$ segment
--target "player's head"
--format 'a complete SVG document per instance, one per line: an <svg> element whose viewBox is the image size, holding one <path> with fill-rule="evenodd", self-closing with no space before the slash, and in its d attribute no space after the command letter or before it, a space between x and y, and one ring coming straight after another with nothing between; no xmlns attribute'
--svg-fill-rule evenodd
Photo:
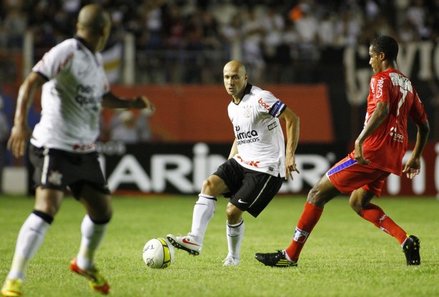
<svg viewBox="0 0 439 297"><path fill-rule="evenodd" d="M388 65L393 66L396 62L397 57L399 48L397 43L395 39L389 36L379 36L371 42L369 49L370 60L369 63L375 73L384 70Z"/></svg>
<svg viewBox="0 0 439 297"><path fill-rule="evenodd" d="M234 97L241 97L244 91L247 84L247 79L248 79L245 67L242 63L236 60L231 60L224 66L223 71L223 75L224 85L226 90L228 94Z"/></svg>
<svg viewBox="0 0 439 297"><path fill-rule="evenodd" d="M101 51L105 46L109 36L111 28L111 20L109 15L100 5L94 4L90 4L85 6L80 10L77 23L77 35L83 38L93 46L95 47L95 51Z"/></svg>

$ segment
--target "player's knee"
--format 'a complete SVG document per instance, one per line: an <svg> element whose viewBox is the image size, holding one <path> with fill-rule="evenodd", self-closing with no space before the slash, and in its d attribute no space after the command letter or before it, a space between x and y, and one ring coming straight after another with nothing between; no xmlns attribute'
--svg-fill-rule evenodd
<svg viewBox="0 0 439 297"><path fill-rule="evenodd" d="M350 198L349 200L349 204L352 209L357 213L359 214L363 208L363 204L361 200L359 199L354 198Z"/></svg>
<svg viewBox="0 0 439 297"><path fill-rule="evenodd" d="M320 192L318 187L313 187L309 192L307 198L307 202L320 207L323 207L325 203L321 198Z"/></svg>
<svg viewBox="0 0 439 297"><path fill-rule="evenodd" d="M110 222L113 214L111 210L109 211L93 214L91 214L89 213L90 218L94 223L99 224L106 224Z"/></svg>
<svg viewBox="0 0 439 297"><path fill-rule="evenodd" d="M105 211L102 212L102 216L100 217L100 221L103 223L109 223L113 216L113 210L110 204L105 210Z"/></svg>
<svg viewBox="0 0 439 297"><path fill-rule="evenodd" d="M35 205L35 209L52 217L53 218L55 217L58 212L60 208L60 205L57 203L38 203Z"/></svg>
<svg viewBox="0 0 439 297"><path fill-rule="evenodd" d="M211 176L209 177L203 181L202 188L202 193L210 195L215 196L217 195L216 190L216 183L213 177Z"/></svg>
<svg viewBox="0 0 439 297"><path fill-rule="evenodd" d="M226 208L226 212L227 220L229 224L236 224L240 222L241 221L242 211L234 205L230 203L228 203Z"/></svg>

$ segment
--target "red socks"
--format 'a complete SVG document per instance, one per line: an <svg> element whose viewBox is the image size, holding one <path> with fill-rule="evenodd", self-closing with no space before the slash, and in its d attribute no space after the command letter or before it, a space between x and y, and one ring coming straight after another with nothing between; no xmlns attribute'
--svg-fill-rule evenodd
<svg viewBox="0 0 439 297"><path fill-rule="evenodd" d="M302 249L309 235L319 220L322 213L323 209L307 202L306 202L302 213L295 230L294 236L289 246L285 250L286 254L291 261L297 261L300 255ZM397 239L401 245L407 237L407 233L389 217L384 212L381 208L376 205L369 203L367 208L361 211L360 216L366 220L369 221L379 228Z"/></svg>
<svg viewBox="0 0 439 297"><path fill-rule="evenodd" d="M307 202L306 202L301 216L296 227L293 239L290 244L285 250L288 257L291 261L297 261L299 257L301 251L309 235L314 227L317 223L323 211L323 209Z"/></svg>
<svg viewBox="0 0 439 297"><path fill-rule="evenodd" d="M382 230L387 233L396 238L401 245L407 237L407 233L390 218L384 212L381 208L376 205L370 203L367 207L360 212L360 216L366 220L369 221Z"/></svg>

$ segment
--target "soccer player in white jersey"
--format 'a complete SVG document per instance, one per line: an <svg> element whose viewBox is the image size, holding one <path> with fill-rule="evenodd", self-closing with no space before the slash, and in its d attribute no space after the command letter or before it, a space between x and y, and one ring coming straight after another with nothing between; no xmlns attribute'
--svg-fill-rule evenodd
<svg viewBox="0 0 439 297"><path fill-rule="evenodd" d="M15 157L20 157L24 155L29 136L27 124L28 108L33 98L34 91L42 87L42 107L41 120L34 129L30 142L29 154L35 169L36 196L34 209L22 226L19 232L11 267L1 292L3 296L21 296L26 266L37 251L44 239L45 235L61 205L65 191L68 187L75 198L85 206L86 214L81 225L82 236L78 254L70 263L71 270L87 279L94 290L103 294L108 294L110 288L106 279L99 273L94 264L94 256L112 216L111 198L105 179L99 165L94 143L98 136L101 107L118 108L148 108L154 110L154 105L144 96L127 99L119 98L111 93L99 52L105 45L110 32L111 23L109 15L98 5L92 4L83 7L79 13L75 38L65 40L48 51L36 65L20 87L17 102L14 123L8 145Z"/></svg>
<svg viewBox="0 0 439 297"><path fill-rule="evenodd" d="M203 183L202 188L194 207L191 232L184 236L167 235L168 240L177 248L184 250L193 255L199 255L209 221L213 216L217 201L216 197L221 194L229 198L226 211L227 216L226 231L228 246L228 253L224 261L224 266L234 266L240 263L240 248L244 233L244 222L241 215L246 211L256 218L278 192L283 182L292 172L297 171L295 161L295 152L298 144L300 123L298 116L281 101L270 92L249 84L245 66L238 61L233 60L224 65L223 76L225 89L232 99L228 106L228 114L232 124L235 138L227 161L218 167L217 171L208 177ZM285 143L281 125L279 119L285 120L287 141L285 145Z"/></svg>

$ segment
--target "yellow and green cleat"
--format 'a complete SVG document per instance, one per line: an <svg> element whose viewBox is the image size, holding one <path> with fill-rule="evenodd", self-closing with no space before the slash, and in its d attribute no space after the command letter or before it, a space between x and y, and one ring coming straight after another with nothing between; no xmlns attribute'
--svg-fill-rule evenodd
<svg viewBox="0 0 439 297"><path fill-rule="evenodd" d="M3 297L15 297L22 296L22 291L21 289L23 281L20 279L7 279L4 284L1 290L1 293Z"/></svg>

